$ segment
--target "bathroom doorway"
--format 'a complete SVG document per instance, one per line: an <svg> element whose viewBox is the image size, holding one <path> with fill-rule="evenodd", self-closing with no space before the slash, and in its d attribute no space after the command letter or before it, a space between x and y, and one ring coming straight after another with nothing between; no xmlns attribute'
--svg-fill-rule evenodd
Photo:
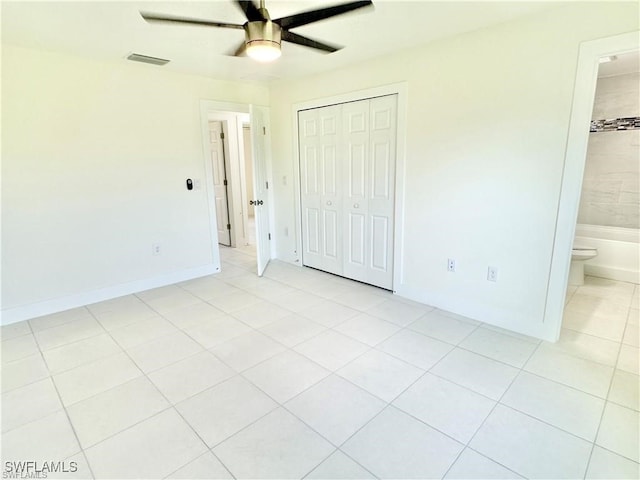
<svg viewBox="0 0 640 480"><path fill-rule="evenodd" d="M567 283L576 228L586 160L598 73L601 57L622 55L640 50L639 32L632 32L625 34L585 42L580 46L567 144L559 202L545 310L544 321L554 333L553 337L557 340L560 336L567 295Z"/></svg>
<svg viewBox="0 0 640 480"><path fill-rule="evenodd" d="M640 50L600 57L584 170L569 279L568 293L584 283L584 274L623 282L638 283L639 271L638 234L640 226L639 148L640 142Z"/></svg>

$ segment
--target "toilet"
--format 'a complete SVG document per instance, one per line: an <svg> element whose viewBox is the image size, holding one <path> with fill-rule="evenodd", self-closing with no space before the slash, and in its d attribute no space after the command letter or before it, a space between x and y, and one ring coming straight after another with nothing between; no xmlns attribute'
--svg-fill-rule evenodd
<svg viewBox="0 0 640 480"><path fill-rule="evenodd" d="M571 262L569 276L569 285L584 285L584 264L586 261L596 257L598 254L597 248L574 244L572 251Z"/></svg>

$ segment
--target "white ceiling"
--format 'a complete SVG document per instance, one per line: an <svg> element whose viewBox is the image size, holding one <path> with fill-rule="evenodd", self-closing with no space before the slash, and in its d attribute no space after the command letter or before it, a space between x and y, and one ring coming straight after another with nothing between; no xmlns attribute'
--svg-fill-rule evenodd
<svg viewBox="0 0 640 480"><path fill-rule="evenodd" d="M614 55L612 61L599 64L598 75L599 78L640 72L640 51L636 51L623 54Z"/></svg>
<svg viewBox="0 0 640 480"><path fill-rule="evenodd" d="M226 56L227 52L234 50L243 39L242 30L160 24L148 24L139 16L139 10L233 23L245 23L243 15L237 6L226 0L209 1L139 2L66 2L42 2L2 1L2 42L20 46L65 52L106 61L122 61L131 52L170 59L170 64L160 68L224 79L264 82L281 78L293 78L335 69L359 61L390 53L445 37L507 21L516 17L555 7L558 3L546 2L416 1L376 0L375 8L297 28L295 32L321 41L346 46L343 50L327 55L297 45L283 44L283 57L271 64L259 64L249 59ZM267 7L273 19L303 11L341 3L341 0L310 1L267 1Z"/></svg>

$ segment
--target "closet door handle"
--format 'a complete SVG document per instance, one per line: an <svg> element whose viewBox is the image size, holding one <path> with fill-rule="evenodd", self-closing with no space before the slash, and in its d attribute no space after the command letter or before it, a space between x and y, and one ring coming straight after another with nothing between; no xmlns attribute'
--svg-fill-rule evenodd
<svg viewBox="0 0 640 480"><path fill-rule="evenodd" d="M331 206L332 204L332 202L331 201L327 201L326 204L327 206Z"/></svg>
<svg viewBox="0 0 640 480"><path fill-rule="evenodd" d="M357 203L355 203L353 207L357 209L359 208L359 204Z"/></svg>

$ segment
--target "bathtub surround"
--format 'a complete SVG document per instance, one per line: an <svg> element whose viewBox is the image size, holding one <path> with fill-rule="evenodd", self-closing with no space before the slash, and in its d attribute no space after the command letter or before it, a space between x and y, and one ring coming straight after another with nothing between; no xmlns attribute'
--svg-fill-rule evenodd
<svg viewBox="0 0 640 480"><path fill-rule="evenodd" d="M585 263L584 270L586 274L603 278L639 284L640 280L640 230L633 228L625 228L578 224L576 228L575 241L574 245L581 245L596 248L599 255Z"/></svg>
<svg viewBox="0 0 640 480"><path fill-rule="evenodd" d="M598 79L591 126L578 220L580 224L639 229L640 225L640 116L640 72Z"/></svg>
<svg viewBox="0 0 640 480"><path fill-rule="evenodd" d="M640 145L640 129L610 132L604 131L590 134L578 219L578 223L613 227L636 228L640 227L639 206L639 180L640 168L638 156Z"/></svg>
<svg viewBox="0 0 640 480"><path fill-rule="evenodd" d="M590 130L592 132L616 131L637 129L640 128L640 117L632 117L628 118L605 119L599 120L592 120Z"/></svg>
<svg viewBox="0 0 640 480"><path fill-rule="evenodd" d="M636 117L640 115L640 101L638 96L639 92L640 72L634 72L618 75L600 77L597 82L592 117L594 119L601 119L624 118Z"/></svg>

